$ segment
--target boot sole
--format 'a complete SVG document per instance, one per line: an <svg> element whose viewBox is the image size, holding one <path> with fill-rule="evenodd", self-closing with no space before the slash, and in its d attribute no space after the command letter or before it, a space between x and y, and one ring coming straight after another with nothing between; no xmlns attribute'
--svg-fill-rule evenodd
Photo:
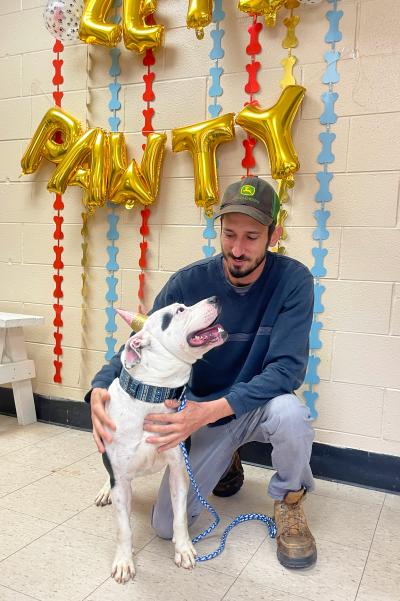
<svg viewBox="0 0 400 601"><path fill-rule="evenodd" d="M278 550L277 551L277 557L279 561L285 568L292 569L303 569L311 567L316 563L317 559L317 550L312 555L302 558L292 558L287 556Z"/></svg>

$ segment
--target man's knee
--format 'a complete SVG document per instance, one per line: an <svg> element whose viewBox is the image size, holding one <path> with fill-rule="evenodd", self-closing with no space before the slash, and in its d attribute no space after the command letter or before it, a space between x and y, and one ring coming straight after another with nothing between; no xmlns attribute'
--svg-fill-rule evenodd
<svg viewBox="0 0 400 601"><path fill-rule="evenodd" d="M283 429L298 435L303 431L309 432L312 429L310 425L310 413L308 407L302 404L295 394L285 394L274 398L269 402L267 417L271 432L279 429Z"/></svg>
<svg viewBox="0 0 400 601"><path fill-rule="evenodd" d="M156 510L154 505L152 511L151 523L154 530L157 535L161 538L169 540L172 539L173 535L172 521L171 518L165 519L165 516L160 516Z"/></svg>

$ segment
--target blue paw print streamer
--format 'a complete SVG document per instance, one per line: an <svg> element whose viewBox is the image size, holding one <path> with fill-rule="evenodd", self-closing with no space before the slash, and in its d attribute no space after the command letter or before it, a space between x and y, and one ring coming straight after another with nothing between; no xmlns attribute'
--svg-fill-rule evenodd
<svg viewBox="0 0 400 601"><path fill-rule="evenodd" d="M323 113L320 118L320 123L325 126L325 130L318 136L322 147L317 159L318 163L323 166L323 171L319 171L316 175L319 186L315 199L319 207L314 213L316 227L313 233L313 239L319 244L312 249L314 264L311 270L315 280L314 287L315 298L313 319L310 336L310 354L305 381L308 388L303 394L305 400L310 410L311 418L315 419L317 415L315 404L319 394L313 388L319 383L318 368L321 359L315 354L322 346L320 335L322 324L320 316L324 311L321 298L326 288L320 282L320 278L325 277L327 272L324 262L329 250L323 247L324 242L329 236L327 223L330 213L325 207L325 203L330 202L332 197L329 187L334 175L328 171L335 158L331 148L336 136L331 130L331 126L335 124L338 118L333 109L339 96L333 89L334 84L338 83L340 79L337 69L337 63L340 58L340 53L336 49L336 43L342 39L342 34L339 28L339 22L343 15L343 10L337 10L337 5L340 0L327 0L333 7L325 14L329 24L329 30L325 36L325 42L332 47L324 55L326 69L321 81L328 86L328 91L324 92L321 97L324 107Z"/></svg>
<svg viewBox="0 0 400 601"><path fill-rule="evenodd" d="M220 79L223 73L223 69L219 64L219 60L223 58L224 52L222 45L222 41L225 31L219 26L225 17L225 14L222 8L222 0L215 0L212 18L212 22L215 23L215 28L210 34L213 41L213 46L209 54L210 59L214 61L214 65L210 68L209 72L212 79L212 83L209 90L209 96L212 100L212 104L208 105L208 111L211 118L217 118L222 110L222 106L218 102L218 97L222 96L223 90L220 83ZM208 242L202 248L205 257L210 257L214 254L216 249L212 246L212 242L217 236L214 225L214 217L205 217L206 227L203 231L203 238Z"/></svg>
<svg viewBox="0 0 400 601"><path fill-rule="evenodd" d="M275 539L277 532L274 520L265 514L255 513L239 514L224 530L220 540L220 543L216 550L204 555L195 557L197 562L204 562L215 558L223 552L228 535L233 528L239 524L244 522L256 520L260 521L266 524L269 536ZM180 446L190 481L199 501L214 517L214 522L204 531L192 539L193 545L209 535L220 523L220 517L217 512L202 495L199 489L193 473L185 443L181 441ZM185 391L183 391L180 401L178 412L185 408L186 404L186 398Z"/></svg>
<svg viewBox="0 0 400 601"><path fill-rule="evenodd" d="M107 334L105 340L107 347L105 358L110 361L115 353L116 338L114 337L117 327L115 320L116 312L113 304L119 299L116 289L118 280L115 276L119 269L119 265L117 261L117 255L119 250L116 242L119 238L117 226L119 220L114 204L108 202L107 204L109 211L107 218L109 227L107 234L107 239L111 243L107 245L108 260L106 265L109 275L106 279L107 287L105 298L108 304L105 310L107 319L105 330ZM118 98L121 86L117 79L121 72L119 61L121 52L118 47L110 49L111 66L109 70L109 74L113 79L112 83L108 85L111 95L111 99L108 106L111 112L111 115L108 120L112 132L117 132L120 124L120 119L117 114L121 107L121 103ZM122 4L122 0L114 0L115 15L113 19L115 23L120 23L121 17L118 13L118 9Z"/></svg>

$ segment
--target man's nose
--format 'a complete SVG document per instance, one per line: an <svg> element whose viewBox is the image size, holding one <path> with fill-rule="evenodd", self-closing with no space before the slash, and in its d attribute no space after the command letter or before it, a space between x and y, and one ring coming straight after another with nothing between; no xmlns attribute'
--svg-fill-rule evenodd
<svg viewBox="0 0 400 601"><path fill-rule="evenodd" d="M243 254L243 250L241 242L237 241L236 240L232 248L232 253L235 257L239 257Z"/></svg>

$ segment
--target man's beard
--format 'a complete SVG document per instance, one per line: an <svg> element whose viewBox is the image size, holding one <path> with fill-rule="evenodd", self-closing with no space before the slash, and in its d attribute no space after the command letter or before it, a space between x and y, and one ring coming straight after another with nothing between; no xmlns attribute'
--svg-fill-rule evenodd
<svg viewBox="0 0 400 601"><path fill-rule="evenodd" d="M231 276L238 279L245 278L256 270L262 263L266 257L265 253L261 256L256 258L253 263L246 268L230 266L228 262L228 258L237 259L243 260L248 258L244 255L235 258L232 254L222 251L223 256L226 262L226 266Z"/></svg>

